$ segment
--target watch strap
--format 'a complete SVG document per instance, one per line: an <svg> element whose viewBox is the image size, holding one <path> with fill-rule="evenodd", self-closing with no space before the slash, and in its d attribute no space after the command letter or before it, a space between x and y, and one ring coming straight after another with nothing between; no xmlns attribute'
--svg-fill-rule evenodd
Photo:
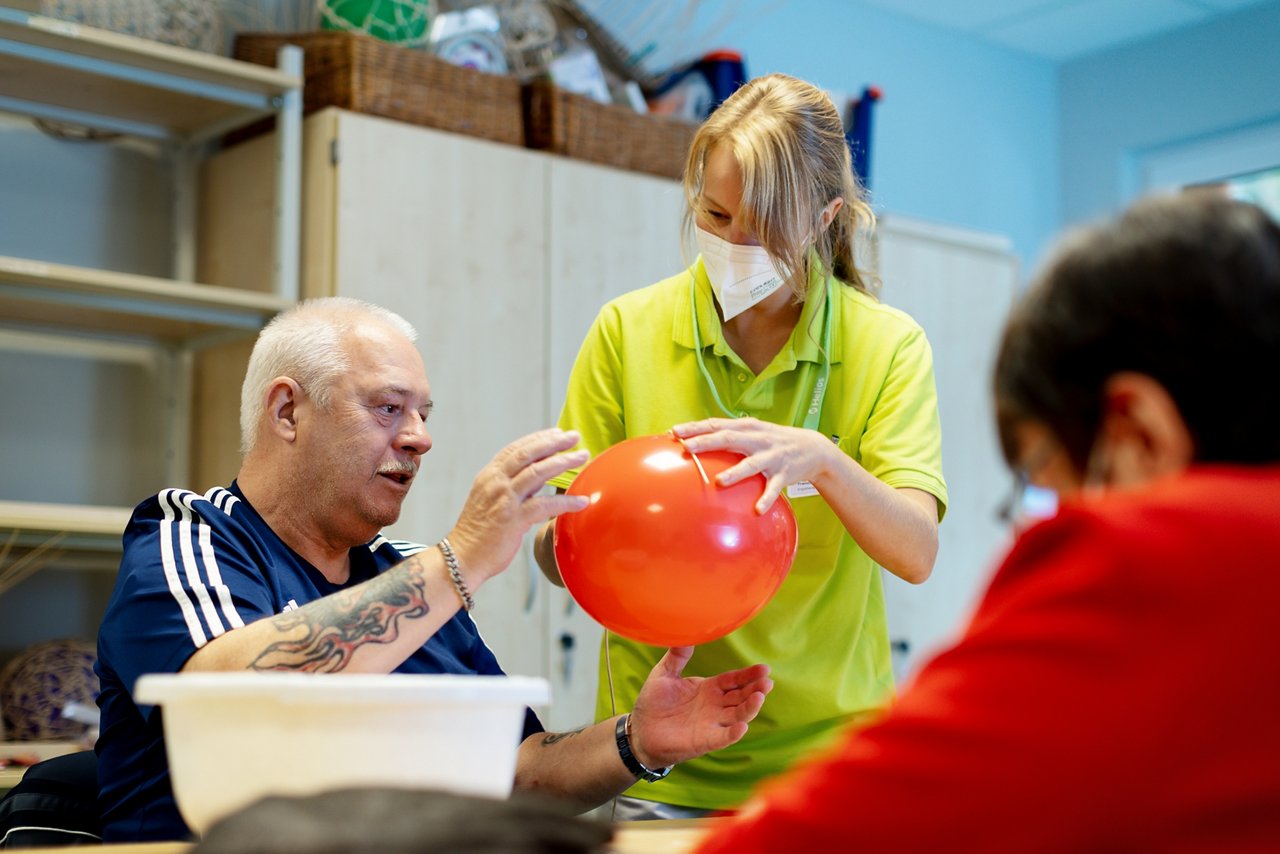
<svg viewBox="0 0 1280 854"><path fill-rule="evenodd" d="M615 737L619 754L625 767L636 777L651 783L665 778L671 772L671 766L657 769L649 769L638 760L632 750L628 731L629 714L619 717L615 730Z"/></svg>

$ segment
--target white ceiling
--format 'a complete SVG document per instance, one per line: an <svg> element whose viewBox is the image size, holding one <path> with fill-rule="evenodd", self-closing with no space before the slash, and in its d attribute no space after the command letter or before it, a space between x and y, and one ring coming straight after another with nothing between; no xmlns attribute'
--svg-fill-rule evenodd
<svg viewBox="0 0 1280 854"><path fill-rule="evenodd" d="M1204 24L1215 17L1277 0L856 0L860 3L974 36L1007 47L1059 62L1159 35L1180 28Z"/></svg>

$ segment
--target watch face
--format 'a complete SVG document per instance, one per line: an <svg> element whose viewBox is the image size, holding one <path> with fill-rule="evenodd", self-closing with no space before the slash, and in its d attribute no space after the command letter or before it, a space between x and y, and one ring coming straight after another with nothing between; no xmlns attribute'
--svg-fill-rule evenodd
<svg viewBox="0 0 1280 854"><path fill-rule="evenodd" d="M471 68L490 73L501 74L506 73L507 65L502 46L494 39L481 33L460 34L437 45L435 51L438 56L452 64Z"/></svg>
<svg viewBox="0 0 1280 854"><path fill-rule="evenodd" d="M655 782L664 778L673 770L669 766L664 768L651 770L643 776L649 782Z"/></svg>

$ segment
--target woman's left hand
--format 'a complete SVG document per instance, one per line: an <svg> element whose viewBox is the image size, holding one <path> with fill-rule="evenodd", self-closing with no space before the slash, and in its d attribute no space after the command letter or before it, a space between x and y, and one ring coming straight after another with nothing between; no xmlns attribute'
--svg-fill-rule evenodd
<svg viewBox="0 0 1280 854"><path fill-rule="evenodd" d="M816 482L823 474L833 470L833 464L843 454L830 438L814 430L780 425L752 418L731 419L712 418L676 425L671 431L691 453L728 450L743 454L745 458L717 475L715 479L722 486L728 486L759 473L766 478L766 487L756 505L756 512L764 514L787 486L802 481Z"/></svg>

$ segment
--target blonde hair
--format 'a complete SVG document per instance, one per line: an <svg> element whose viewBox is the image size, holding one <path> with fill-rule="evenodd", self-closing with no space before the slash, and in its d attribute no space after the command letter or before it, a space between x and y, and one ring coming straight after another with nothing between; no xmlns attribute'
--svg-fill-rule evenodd
<svg viewBox="0 0 1280 854"><path fill-rule="evenodd" d="M706 158L713 148L725 145L737 160L742 174L742 201L739 213L743 227L752 232L780 269L790 271L789 285L799 301L806 297L809 250L814 250L825 268L838 279L863 292L873 293L873 280L856 266L856 243L860 229L872 229L875 217L854 174L840 114L827 94L810 83L780 73L750 80L727 99L695 133L683 176L687 204L683 231L688 238L704 205L702 198ZM828 228L822 229L822 211L837 197L844 201Z"/></svg>
<svg viewBox="0 0 1280 854"><path fill-rule="evenodd" d="M351 364L344 340L359 324L372 322L388 325L413 342L417 337L417 331L401 316L379 306L349 297L329 297L304 301L273 318L260 333L251 354L241 392L240 425L242 455L253 451L260 423L264 416L266 391L272 380L286 375L300 384L321 411L329 406L332 389L337 379L350 369Z"/></svg>

